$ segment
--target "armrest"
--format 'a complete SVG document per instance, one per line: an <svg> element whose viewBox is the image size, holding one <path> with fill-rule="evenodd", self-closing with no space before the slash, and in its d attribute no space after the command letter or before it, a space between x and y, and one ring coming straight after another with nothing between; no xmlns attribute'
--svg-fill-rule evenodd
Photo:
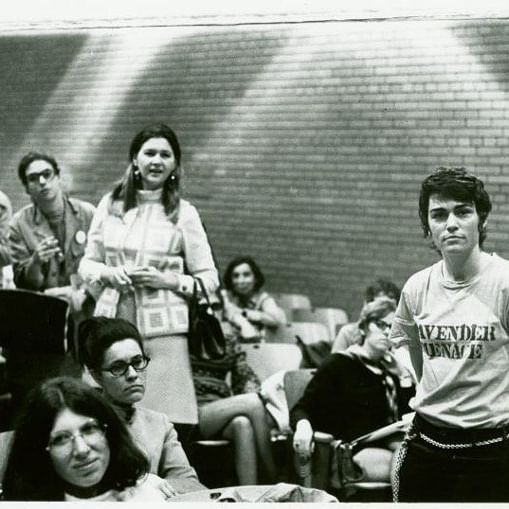
<svg viewBox="0 0 509 509"><path fill-rule="evenodd" d="M321 443L330 444L334 439L333 435L323 432L315 431L313 437L315 443Z"/></svg>
<svg viewBox="0 0 509 509"><path fill-rule="evenodd" d="M295 465L299 484L307 487L311 487L321 489L325 489L328 485L329 468L331 451L331 443L335 440L332 434L316 431L313 434L313 441L314 449L311 458L300 457L296 450L294 453Z"/></svg>
<svg viewBox="0 0 509 509"><path fill-rule="evenodd" d="M315 444L312 460L312 474L311 487L324 490L329 486L330 465L331 457L331 445L334 441L333 435L323 432L315 431L313 436L314 446Z"/></svg>

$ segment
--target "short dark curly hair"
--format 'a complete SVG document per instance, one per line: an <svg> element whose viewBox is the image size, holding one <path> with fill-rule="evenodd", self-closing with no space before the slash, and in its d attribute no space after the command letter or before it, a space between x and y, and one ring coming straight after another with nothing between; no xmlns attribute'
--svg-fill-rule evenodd
<svg viewBox="0 0 509 509"><path fill-rule="evenodd" d="M238 266L245 263L245 264L249 265L254 275L255 282L254 287L254 291L258 290L264 285L265 281L264 275L259 267L256 263L251 257L247 256L240 256L233 259L228 265L225 271L223 281L224 279L224 285L227 290L233 291L232 276L233 270Z"/></svg>
<svg viewBox="0 0 509 509"><path fill-rule="evenodd" d="M391 281L387 279L381 278L377 278L373 283L366 288L365 293L365 302L371 302L376 298L378 294L382 293L387 296L394 299L398 304L400 297L401 291L397 285Z"/></svg>
<svg viewBox="0 0 509 509"><path fill-rule="evenodd" d="M419 199L419 215L425 238L430 235L430 231L428 219L428 213L430 196L434 194L460 201L466 202L474 204L479 218L479 244L481 247L487 235L485 222L491 210L492 206L490 198L484 187L484 183L477 177L470 173L464 167L439 167L422 182Z"/></svg>

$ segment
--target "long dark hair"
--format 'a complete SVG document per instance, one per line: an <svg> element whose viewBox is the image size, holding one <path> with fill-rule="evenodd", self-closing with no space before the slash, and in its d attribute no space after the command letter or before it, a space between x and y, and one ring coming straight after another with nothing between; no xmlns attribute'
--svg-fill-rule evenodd
<svg viewBox="0 0 509 509"><path fill-rule="evenodd" d="M136 190L141 188L141 179L135 175L135 168L132 161L146 141L152 138L163 138L167 140L171 147L175 157L176 163L176 168L170 174L164 183L161 201L166 213L172 221L176 222L176 212L180 198L181 160L181 151L177 136L173 130L165 124L156 124L145 128L134 136L131 142L129 152L129 165L123 177L115 186L112 192L112 201L122 200L124 213L137 206Z"/></svg>
<svg viewBox="0 0 509 509"><path fill-rule="evenodd" d="M134 444L124 424L114 410L95 389L79 380L68 377L58 377L45 382L31 391L19 420L10 452L3 482L3 499L15 501L53 501L64 500L64 483L56 473L46 448L51 430L59 412L66 408L76 413L93 418L106 427L106 436L110 450L110 462L102 482L106 488L120 490L136 484L137 480L149 471L149 461Z"/></svg>
<svg viewBox="0 0 509 509"><path fill-rule="evenodd" d="M264 285L265 281L264 275L254 259L248 256L240 256L233 259L228 265L225 271L224 277L223 279L225 288L233 292L234 292L233 284L232 279L232 274L235 268L240 265L244 263L248 265L253 273L255 282L253 290L258 291Z"/></svg>

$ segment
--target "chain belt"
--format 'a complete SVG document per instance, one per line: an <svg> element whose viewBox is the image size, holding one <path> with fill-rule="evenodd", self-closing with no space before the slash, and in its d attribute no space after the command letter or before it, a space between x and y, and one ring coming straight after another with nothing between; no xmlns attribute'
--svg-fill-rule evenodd
<svg viewBox="0 0 509 509"><path fill-rule="evenodd" d="M439 442L429 437L418 430L417 434L425 441L436 447L443 449L461 449L496 444L494 443L499 443L508 439L508 435L505 435L486 440L478 441L467 443L461 443L447 444Z"/></svg>

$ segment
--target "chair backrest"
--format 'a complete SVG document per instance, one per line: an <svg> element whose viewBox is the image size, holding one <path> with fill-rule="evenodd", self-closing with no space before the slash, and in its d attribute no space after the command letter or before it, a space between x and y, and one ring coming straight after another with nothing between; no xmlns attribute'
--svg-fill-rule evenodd
<svg viewBox="0 0 509 509"><path fill-rule="evenodd" d="M315 322L323 324L328 328L331 341L333 341L341 327L348 322L348 315L343 309L337 308L322 308L309 309L293 309L292 320L294 322Z"/></svg>
<svg viewBox="0 0 509 509"><path fill-rule="evenodd" d="M296 370L291 370L286 372L284 376L283 382L288 408L290 412L300 399L304 393L305 389L316 372L316 369L300 369Z"/></svg>
<svg viewBox="0 0 509 509"><path fill-rule="evenodd" d="M35 292L18 289L14 290L0 289L0 308L2 312L0 324L0 345L12 351L17 350L28 352L39 352L59 354L65 353L67 346L66 334L67 330L67 317L69 306L65 300Z"/></svg>
<svg viewBox="0 0 509 509"><path fill-rule="evenodd" d="M254 344L243 344L242 346L246 354L246 360L249 365L262 381L280 370L293 370L299 367L302 357L301 351L296 344L272 343L258 343Z"/></svg>
<svg viewBox="0 0 509 509"><path fill-rule="evenodd" d="M311 302L308 296L303 294L280 293L273 295L275 299L280 306L285 312L288 319L291 320L292 312L295 309L300 308L304 309L306 308L311 309Z"/></svg>
<svg viewBox="0 0 509 509"><path fill-rule="evenodd" d="M295 344L296 342L294 331L292 327L292 323L287 323L272 329L267 328L265 334L265 341L269 343L286 343Z"/></svg>
<svg viewBox="0 0 509 509"><path fill-rule="evenodd" d="M321 323L313 322L291 322L281 326L276 330L270 333L267 331L265 338L268 343L283 343L296 344L296 336L299 336L306 345L314 342L323 341L330 342L331 338L327 327Z"/></svg>
<svg viewBox="0 0 509 509"><path fill-rule="evenodd" d="M326 326L320 323L314 322L293 322L290 326L291 332L294 338L297 336L301 339L303 343L308 344L320 341L330 342L331 340L329 332Z"/></svg>
<svg viewBox="0 0 509 509"><path fill-rule="evenodd" d="M66 355L67 345L67 322L69 306L65 300L31 291L1 289L0 294L0 308L1 312L0 329L0 345L5 349L7 380L7 389L12 393L14 410L20 405L25 395L31 388L47 378L64 374L73 376L79 372L70 355Z"/></svg>

